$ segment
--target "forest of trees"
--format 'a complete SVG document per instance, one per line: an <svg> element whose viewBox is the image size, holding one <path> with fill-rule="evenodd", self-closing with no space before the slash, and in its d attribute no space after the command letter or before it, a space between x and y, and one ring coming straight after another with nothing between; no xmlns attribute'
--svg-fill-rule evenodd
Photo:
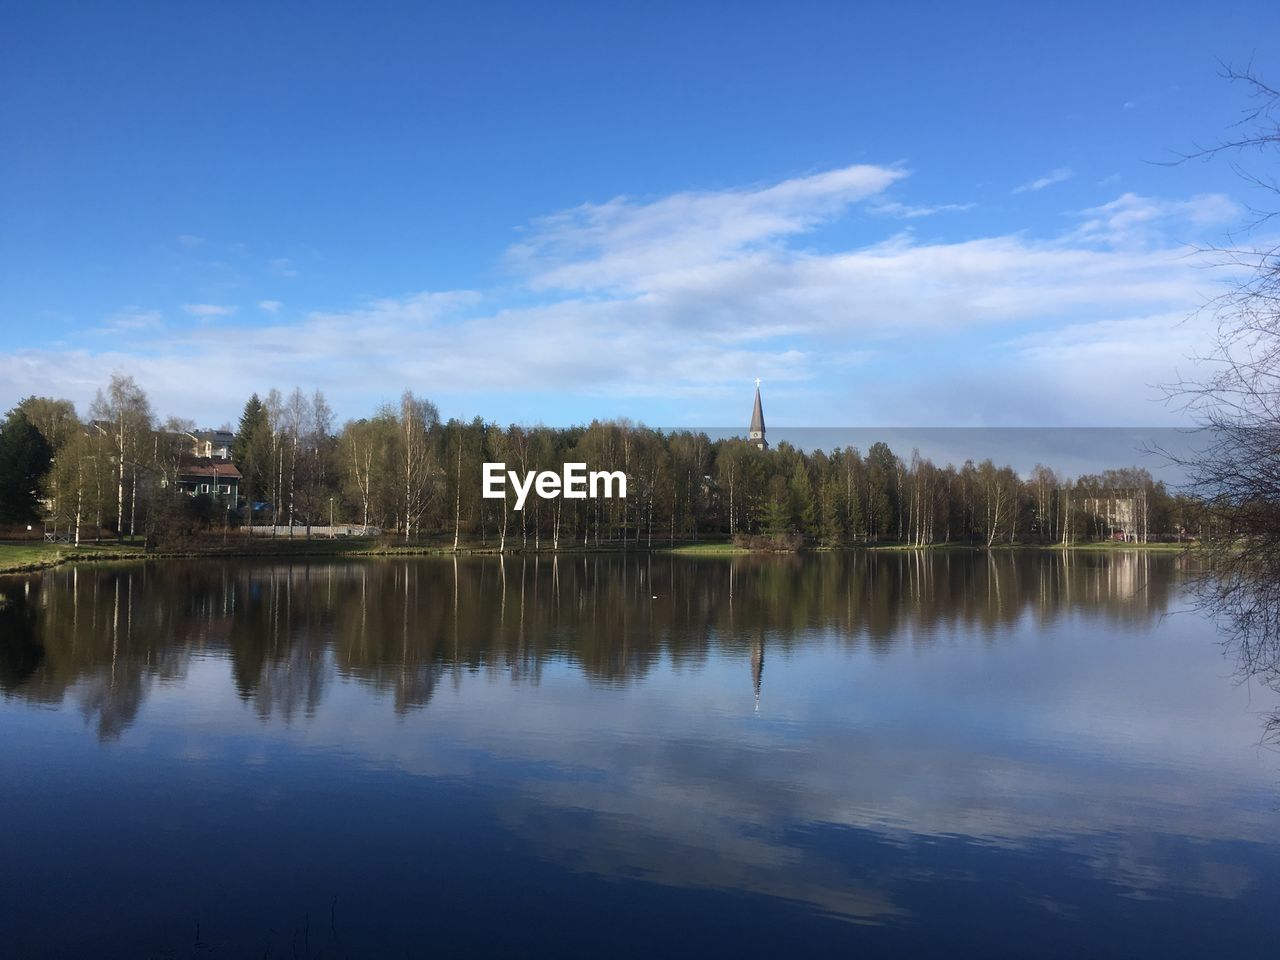
<svg viewBox="0 0 1280 960"><path fill-rule="evenodd" d="M5 482L3 523L34 522L88 536L146 537L151 543L244 524L327 525L331 517L408 541L441 538L511 550L553 550L568 546L651 546L710 538L743 537L835 547L874 543L932 544L1065 543L1109 537L1118 529L1114 503L1131 503L1124 531L1132 540L1171 539L1200 534L1196 501L1170 494L1144 470L1133 468L1068 479L1041 465L1025 477L989 461L940 466L914 452L904 458L879 442L865 450L802 451L784 442L765 452L741 439L710 439L705 433L659 431L620 419L567 428L501 426L478 419L442 421L434 404L406 390L399 403L338 426L322 392L270 392L248 398L235 431L233 461L242 474L238 504L180 494L174 481L190 448L190 421L156 419L146 394L131 377L113 376L82 422L70 401L31 396L15 406L0 429L0 482ZM514 511L514 493L506 500L482 498L482 463L499 460L518 471L558 470L568 460L627 474L627 499L530 500L523 511Z"/></svg>

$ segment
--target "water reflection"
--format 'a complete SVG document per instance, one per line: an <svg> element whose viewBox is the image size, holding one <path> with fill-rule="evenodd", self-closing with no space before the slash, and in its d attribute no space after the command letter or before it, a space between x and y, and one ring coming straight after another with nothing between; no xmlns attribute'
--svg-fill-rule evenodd
<svg viewBox="0 0 1280 960"><path fill-rule="evenodd" d="M1213 619L1219 630L1226 654L1235 661L1237 677L1243 682L1260 684L1273 692L1280 692L1280 568L1270 559L1239 555L1233 551L1217 551L1196 579L1194 591L1199 607ZM1272 745L1280 745L1280 709L1266 718L1264 741Z"/></svg>
<svg viewBox="0 0 1280 960"><path fill-rule="evenodd" d="M314 716L334 673L391 694L396 712L427 706L441 680L460 671L478 671L536 685L548 660L571 662L594 683L626 683L643 677L665 656L674 666L701 666L714 651L741 652L750 660L755 697L759 701L766 641L781 654L820 636L885 653L896 643L932 644L957 627L991 642L1019 622L1046 625L1077 613L1114 625L1148 624L1169 610L1172 577L1150 575L1151 556L1138 553L1113 556L1031 555L831 555L816 560L749 558L730 561L694 561L672 557L372 561L344 564L189 562L58 569L31 579L0 581L9 605L0 615L7 641L0 649L0 685L7 695L54 705L73 695L103 738L115 738L130 724L153 683L182 679L193 656L227 655L238 692L262 718Z"/></svg>
<svg viewBox="0 0 1280 960"><path fill-rule="evenodd" d="M1143 554L1028 554L904 554L698 560L674 557L472 558L313 564L193 562L59 570L0 584L10 602L0 613L0 675L12 749L0 758L28 772L0 787L0 814L41 797L76 796L135 755L156 766L153 781L114 784L131 808L122 822L79 800L46 815L61 840L103 827L122 850L146 840L148 825L185 810L181 856L239 860L250 895L268 904L301 884L300 910L320 911L359 874L377 889L348 909L349 939L405 954L417 943L411 920L425 909L441 938L500 876L520 878L503 907L541 937L592 929L590 914L636 923L660 909L666 921L609 952L686 949L707 926L720 936L708 949L859 946L890 955L939 949L1024 953L1025 941L1004 941L1008 924L1022 925L1044 953L1198 952L1215 929L1244 940L1280 931L1265 903L1280 878L1275 766L1255 751L1258 718L1275 704L1230 682L1206 620L1186 615L1186 558ZM74 706L97 737L59 732L52 718L30 707ZM284 922L227 903L222 924L261 933ZM471 924L464 946L496 948L500 934ZM255 824L253 851L233 852L244 823ZM257 876L265 861L289 863L289 877ZM224 896L209 884L183 895L199 903ZM14 863L39 860L19 839ZM23 768L22 747L48 751ZM434 905L395 912L399 898ZM263 942L247 935L241 946L261 956Z"/></svg>

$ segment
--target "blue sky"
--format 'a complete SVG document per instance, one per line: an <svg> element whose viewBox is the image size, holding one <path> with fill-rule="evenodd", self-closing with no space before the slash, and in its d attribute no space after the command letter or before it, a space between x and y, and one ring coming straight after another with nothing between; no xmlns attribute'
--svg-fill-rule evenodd
<svg viewBox="0 0 1280 960"><path fill-rule="evenodd" d="M1154 390L1210 343L1207 319L1184 320L1224 278L1187 252L1245 221L1250 192L1225 163L1153 164L1220 135L1245 107L1244 91L1217 78L1217 61L1248 62L1278 80L1280 15L1274 4L895 5L819 4L0 4L0 406L36 391L86 402L114 370L135 375L159 411L213 424L235 419L250 390L323 388L341 417L361 415L409 386L451 414L558 424L616 415L661 425L732 425L748 416L753 378L765 379L770 425L1017 426L1179 423Z"/></svg>

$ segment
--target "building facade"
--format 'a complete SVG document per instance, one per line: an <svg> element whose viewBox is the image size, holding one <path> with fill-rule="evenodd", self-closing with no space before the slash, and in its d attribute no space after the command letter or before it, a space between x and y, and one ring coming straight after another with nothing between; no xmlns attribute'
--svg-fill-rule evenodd
<svg viewBox="0 0 1280 960"><path fill-rule="evenodd" d="M176 472L176 486L178 490L191 496L209 495L233 507L237 504L241 474L234 464L227 460L203 457L189 457L182 460Z"/></svg>
<svg viewBox="0 0 1280 960"><path fill-rule="evenodd" d="M191 442L191 455L197 458L212 459L228 461L232 458L232 447L235 441L235 434L225 430L210 430L196 431L185 435Z"/></svg>

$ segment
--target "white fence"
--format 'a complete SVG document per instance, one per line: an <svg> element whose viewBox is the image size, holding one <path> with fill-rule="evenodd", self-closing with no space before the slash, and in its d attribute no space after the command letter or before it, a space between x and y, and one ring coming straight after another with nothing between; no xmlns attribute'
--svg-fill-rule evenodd
<svg viewBox="0 0 1280 960"><path fill-rule="evenodd" d="M380 528L371 526L351 525L313 525L309 526L299 525L254 525L245 528L252 536L285 538L314 539L371 536L379 536L382 532Z"/></svg>

